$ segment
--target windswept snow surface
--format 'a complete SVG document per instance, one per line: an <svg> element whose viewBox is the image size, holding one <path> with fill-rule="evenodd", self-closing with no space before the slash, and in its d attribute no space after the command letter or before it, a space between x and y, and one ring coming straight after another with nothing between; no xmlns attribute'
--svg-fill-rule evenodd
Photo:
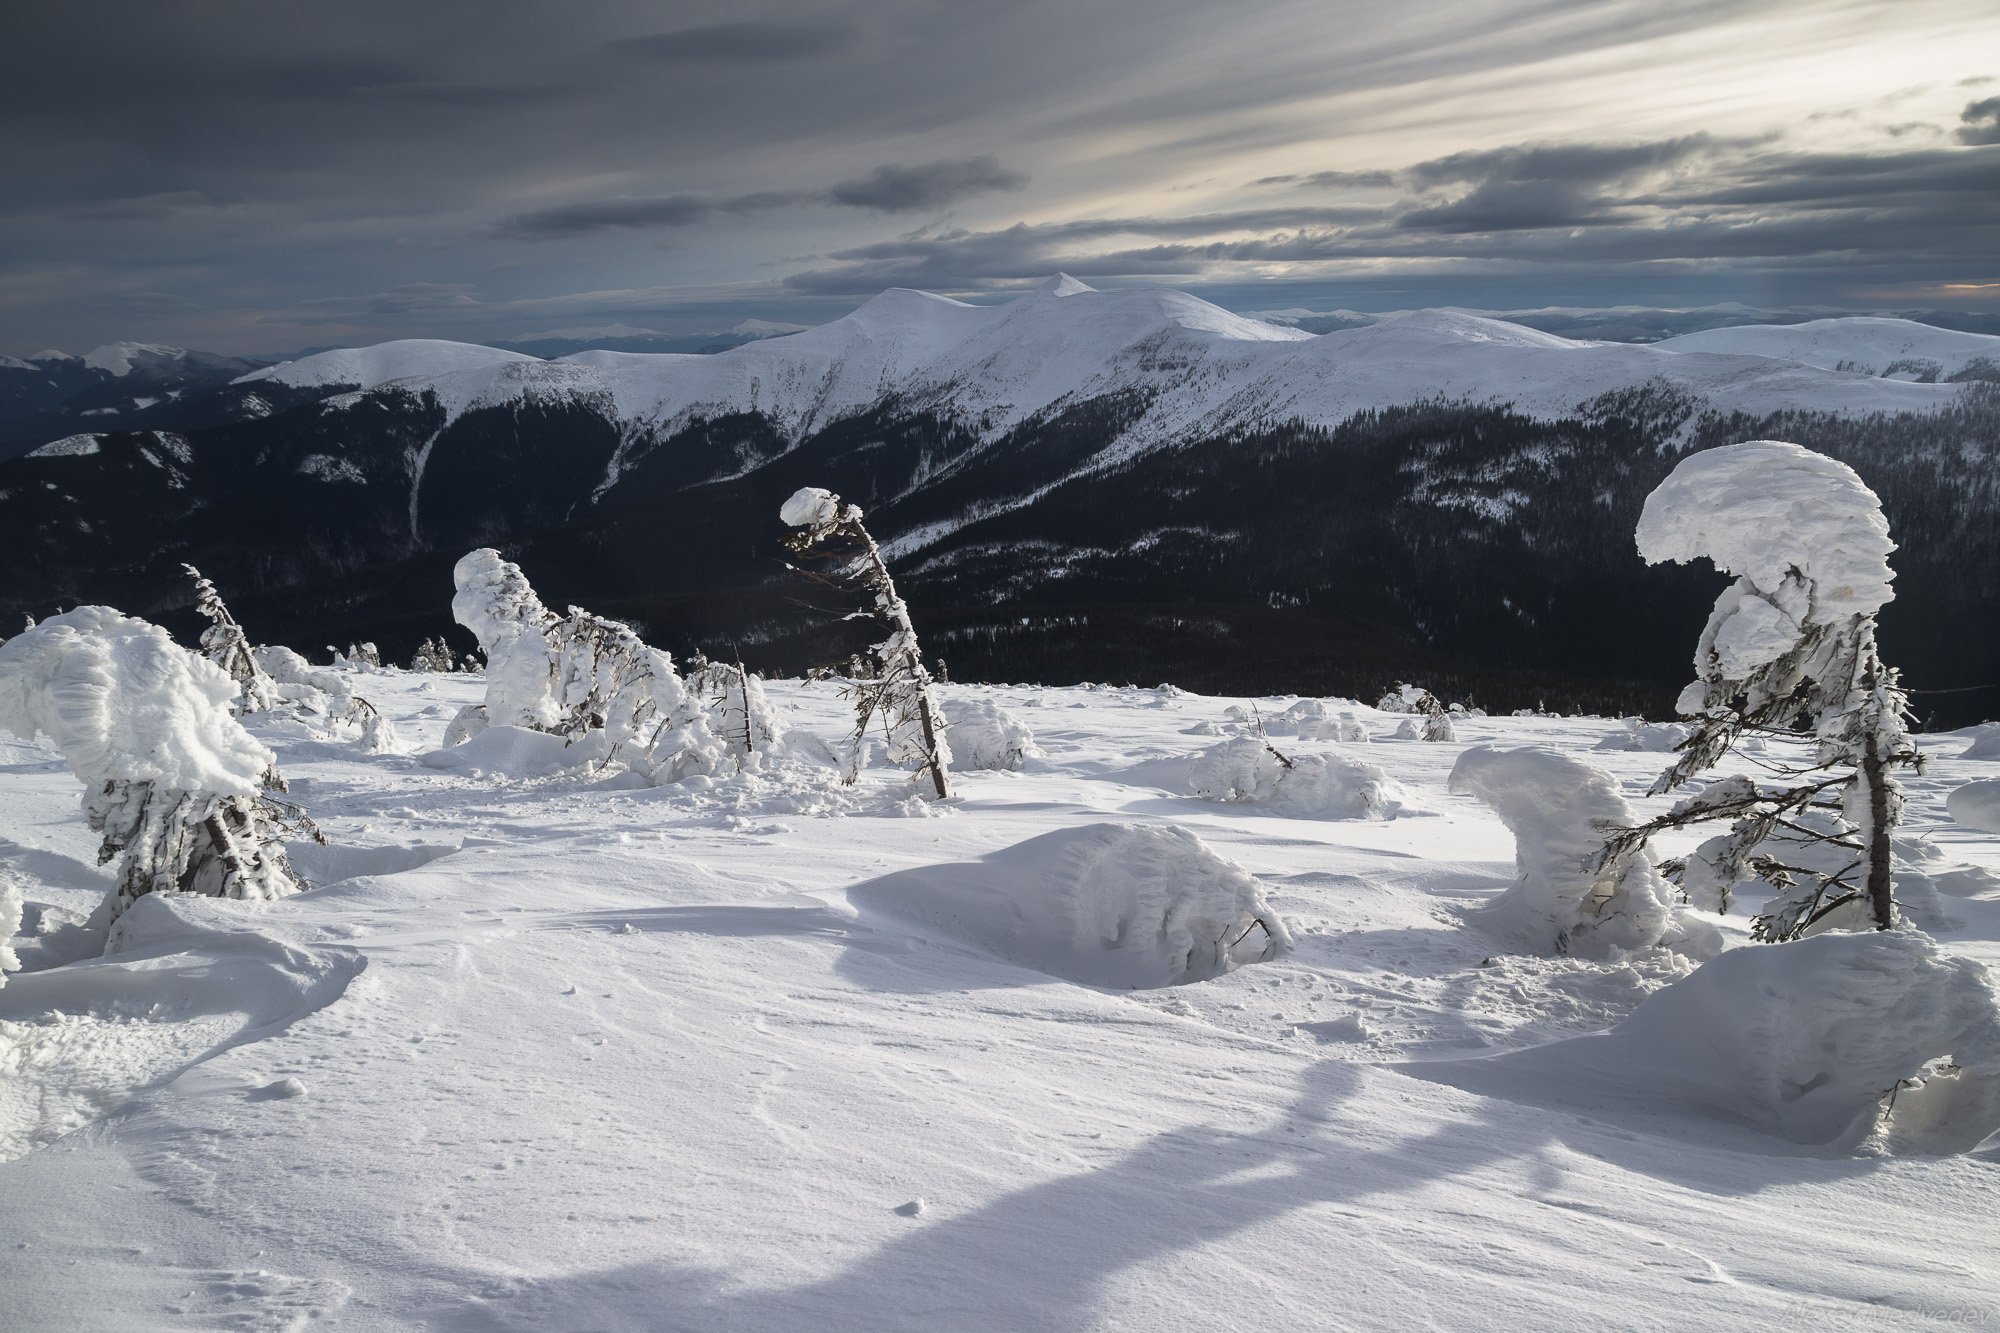
<svg viewBox="0 0 2000 1333"><path fill-rule="evenodd" d="M1654 346L1678 352L1705 352L1757 356L1794 361L1829 370L1845 368L1872 375L1886 374L1899 363L1932 363L1933 372L1951 376L1979 357L2000 364L2000 336L1950 330L1898 318L1850 316L1815 320L1793 325L1760 325L1712 329L1665 339ZM1903 375L1917 373L1907 365L1892 373Z"/></svg>
<svg viewBox="0 0 2000 1333"><path fill-rule="evenodd" d="M945 699L987 700L1028 724L1045 756L1026 770L956 773L961 798L942 805L913 796L907 774L879 766L844 788L811 766L636 790L591 769L522 780L316 741L261 715L250 720L331 842L298 858L318 888L271 904L159 900L128 913L125 948L100 961L80 923L105 890L66 765L47 747L0 740L0 870L27 898L23 967L0 993L0 1138L29 1150L0 1167L6 1327L112 1333L177 1329L1047 1331L1977 1327L1997 1321L1995 1148L1950 1158L1808 1148L1700 1098L1634 1100L1592 1044L1563 1046L1562 1074L1473 1084L1466 1060L1611 1032L1691 964L1655 950L1613 964L1511 953L1475 916L1517 877L1514 837L1482 803L1446 793L1446 775L1471 744L1542 745L1604 768L1640 816L1659 755L1593 750L1616 720L1459 717L1455 744L1376 740L1365 759L1438 812L1419 819L1315 821L1187 795L1187 765L1253 701L1129 689L941 686ZM1253 881L1294 940L1286 955L1193 983L1140 991L1059 980L1048 926L1050 904L1107 905L1181 887L1165 871L1221 873L1193 841ZM1992 765L1960 759L1963 735L1924 740L1932 766L1905 779L1911 829L1935 846L1925 873L1959 874L1940 958L2000 962L2000 839L1948 819L1945 793ZM418 750L434 752L450 717L483 694L478 678L382 671L361 682ZM851 718L836 684L770 683L795 726L832 741ZM1794 1073L1811 1063L1775 1022L1746 1012L1744 1049L1783 1049ZM952 912L981 885L1020 922ZM899 912L884 886L921 881L937 895ZM1620 1041L1643 1075L1657 1066L1629 1023ZM1332 755L1338 742L1286 738L1287 755ZM1001 898L1007 876L1061 892ZM1718 927L1740 948L1751 901ZM1129 913L1128 944L1144 956L1146 919ZM1396 718L1352 709L1381 738Z"/></svg>

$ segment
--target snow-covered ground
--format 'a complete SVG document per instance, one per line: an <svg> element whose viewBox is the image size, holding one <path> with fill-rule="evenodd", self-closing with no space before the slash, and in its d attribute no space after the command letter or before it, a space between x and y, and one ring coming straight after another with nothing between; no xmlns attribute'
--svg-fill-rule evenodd
<svg viewBox="0 0 2000 1333"><path fill-rule="evenodd" d="M1249 703L1162 690L946 687L947 701L988 700L1026 721L1040 750L1017 771L963 771L943 809L879 766L853 788L781 774L649 789L585 775L509 778L506 745L443 769L420 761L480 681L390 672L353 678L390 716L410 753L377 756L252 718L331 844L294 857L320 888L273 904L149 897L120 922L121 950L101 960L77 923L105 891L69 772L51 751L0 740L0 873L25 889L24 970L0 996L0 1326L42 1330L274 1328L888 1330L1924 1327L2000 1323L2000 1152L1931 1159L1814 1151L1698 1111L1601 1095L1550 1076L1468 1077L1468 1058L1605 1031L1691 965L1663 952L1616 964L1515 955L1466 916L1514 880L1514 845L1498 817L1445 782L1460 753L1478 742L1546 743L1610 771L1638 812L1665 755L1633 748L1618 721L1459 718L1453 743L1390 739L1400 719L1347 703L1374 743L1276 738L1287 753L1365 760L1397 786L1392 818L1324 820L1190 794L1191 767ZM1059 979L1064 942L995 921L991 899L1012 883L1162 875L1205 877L1283 917L1291 952L1189 985L1117 991ZM2000 775L1962 735L1924 739L1933 765L1910 781L1909 830L1931 838L1924 923L1950 951L2000 966L2000 837L1951 820L1944 797L1961 782ZM769 693L792 725L832 742L849 716L835 685L776 682ZM1188 833L1260 883L1189 851Z"/></svg>

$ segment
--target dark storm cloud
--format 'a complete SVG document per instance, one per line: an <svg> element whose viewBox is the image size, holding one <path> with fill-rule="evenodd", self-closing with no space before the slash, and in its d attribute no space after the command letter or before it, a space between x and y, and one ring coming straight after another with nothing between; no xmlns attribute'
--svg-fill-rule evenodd
<svg viewBox="0 0 2000 1333"><path fill-rule="evenodd" d="M760 192L727 198L712 198L691 194L641 198L618 198L555 206L513 216L498 223L497 230L503 234L531 238L552 238L616 229L677 228L706 223L727 215L739 215L781 207L799 202L804 196L779 192Z"/></svg>
<svg viewBox="0 0 2000 1333"><path fill-rule="evenodd" d="M853 30L841 24L829 22L738 21L683 29L618 40L610 45L616 52L662 62L686 64L761 64L800 61L836 52L850 40Z"/></svg>
<svg viewBox="0 0 2000 1333"><path fill-rule="evenodd" d="M998 190L1018 190L1029 182L1024 174L1004 168L994 156L988 155L960 161L939 161L916 166L880 166L863 178L836 183L827 193L834 203L887 212L901 212L940 208L976 193Z"/></svg>
<svg viewBox="0 0 2000 1333"><path fill-rule="evenodd" d="M999 229L924 232L834 252L827 263L786 279L798 291L858 293L890 285L927 285L956 291L1012 285L1058 269L1084 276L1174 275L1196 279L1232 264L1308 264L1390 260L1504 264L1681 264L1721 261L1858 269L1857 251L1871 252L1880 267L1947 276L1967 263L1991 265L2000 185L2000 149L1925 150L1874 155L1774 152L1765 141L1698 137L1627 145L1523 145L1420 162L1393 174L1412 191L1394 203L1315 209L1255 209L1176 218L1121 217ZM1470 190L1435 202L1437 187L1469 183ZM1094 244L1107 237L1142 242L1107 251ZM1662 190L1664 172L1680 185ZM1694 164L1697 178L1679 179Z"/></svg>
<svg viewBox="0 0 2000 1333"><path fill-rule="evenodd" d="M1246 0L1223 15L1205 0L957 5L940 0L593 0L351 0L336 6L71 0L16 8L0 48L0 352L137 337L250 352L284 350L287 321L324 339L503 335L528 318L588 323L602 313L668 328L678 316L837 314L844 297L893 283L978 292L1067 267L1096 279L1248 280L1248 265L1527 265L1547 275L1710 247L1753 267L1907 262L1910 273L1962 256L1956 282L2000 278L1970 239L1990 200L2000 117L1974 65L1934 59L1937 94L1881 118L1938 126L1893 142L1931 150L1868 157L1871 112L1835 121L1843 78L1800 80L1827 43L1969 25L1947 0L1912 0L1878 25L1855 0L1443 0L1389 7L1358 0ZM1798 115L1719 121L1755 76L1760 89L1798 87ZM1778 129L1784 141L1757 146L1693 132ZM1633 143L1608 141L1619 122L1669 127ZM911 229L901 220L948 213L957 226ZM1742 24L1765 24L1753 53L1735 39ZM1195 212L1146 217L1192 197ZM174 319L133 316L179 303Z"/></svg>
<svg viewBox="0 0 2000 1333"><path fill-rule="evenodd" d="M665 196L593 200L549 207L505 218L495 229L502 234L525 238L556 238L614 229L681 228L707 223L722 217L817 203L894 213L938 209L980 192L1021 189L1029 178L1004 167L989 155L961 161L943 161L914 166L884 165L861 178L838 183L823 191L768 191L718 198L688 193Z"/></svg>
<svg viewBox="0 0 2000 1333"><path fill-rule="evenodd" d="M1961 114L1962 127L1957 130L1956 136L1960 142L1971 145L2000 144L2000 96L1973 102L1967 105Z"/></svg>

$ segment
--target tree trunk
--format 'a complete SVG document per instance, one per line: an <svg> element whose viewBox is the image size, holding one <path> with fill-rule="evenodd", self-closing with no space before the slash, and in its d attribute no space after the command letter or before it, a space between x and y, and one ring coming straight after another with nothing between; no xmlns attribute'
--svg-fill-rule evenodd
<svg viewBox="0 0 2000 1333"><path fill-rule="evenodd" d="M1893 929L1895 914L1893 892L1889 776L1880 749L1880 727L1877 707L1871 707L1864 736L1860 775L1867 791L1870 827L1867 843L1868 867L1866 887L1878 931ZM1874 659L1871 645L1864 677L1864 688L1872 705L1879 705L1878 666Z"/></svg>

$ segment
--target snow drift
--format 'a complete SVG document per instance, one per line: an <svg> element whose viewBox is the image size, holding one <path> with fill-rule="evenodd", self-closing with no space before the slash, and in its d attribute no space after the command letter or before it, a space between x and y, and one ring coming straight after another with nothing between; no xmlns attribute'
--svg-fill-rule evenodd
<svg viewBox="0 0 2000 1333"><path fill-rule="evenodd" d="M1966 783L1954 789L1947 798L1946 807L1950 817L1962 825L1990 833L2000 833L2000 779L1984 779Z"/></svg>
<svg viewBox="0 0 2000 1333"><path fill-rule="evenodd" d="M1854 1150L1880 1131L1885 1150L1954 1153L1972 1148L2000 1127L2000 1014L1987 970L1970 960L1945 955L1920 931L1827 934L1787 943L1733 948L1648 998L1610 1033L1472 1061L1405 1066L1406 1072L1495 1096L1601 1111L1620 1108L1655 1118L1721 1119L1797 1143L1838 1150Z"/></svg>
<svg viewBox="0 0 2000 1333"><path fill-rule="evenodd" d="M108 1113L132 1096L232 1047L277 1034L292 1022L338 999L362 966L361 956L343 948L300 948L240 927L199 899L149 894L132 905L114 926L106 956L22 976L0 996L0 1162L11 1160Z"/></svg>
<svg viewBox="0 0 2000 1333"><path fill-rule="evenodd" d="M1181 827L1101 823L1047 833L989 855L978 863L930 866L884 877L850 889L849 898L860 909L902 919L1026 968L1086 985L1125 989L1158 988L1212 979L1244 965L1274 959L1291 947L1291 933L1269 905L1259 882Z"/></svg>

